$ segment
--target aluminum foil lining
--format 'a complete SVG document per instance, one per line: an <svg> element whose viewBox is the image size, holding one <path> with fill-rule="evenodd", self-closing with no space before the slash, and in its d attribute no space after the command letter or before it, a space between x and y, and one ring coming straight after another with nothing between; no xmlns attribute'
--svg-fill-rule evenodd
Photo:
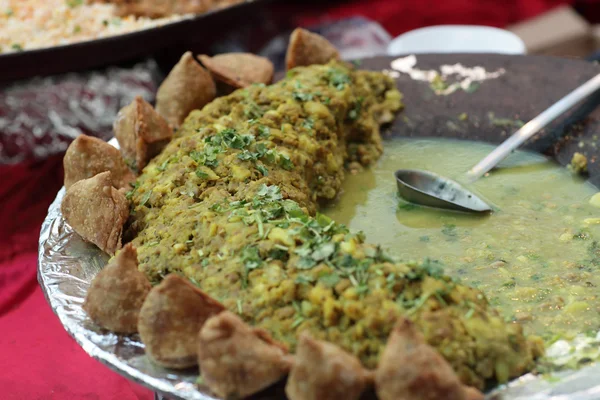
<svg viewBox="0 0 600 400"><path fill-rule="evenodd" d="M196 385L198 374L197 368L186 371L175 371L162 368L151 363L145 355L144 346L138 335L127 336L114 334L100 328L91 321L83 310L82 305L91 281L107 262L108 256L95 246L83 241L64 220L59 207L66 191L62 188L50 208L41 229L38 252L38 279L47 300L67 331L88 354L122 375L172 399L209 400L218 398L206 388ZM545 377L528 374L496 389L487 395L485 399L504 400L600 400L600 364L592 364L576 371L565 371ZM550 351L557 360L566 359L580 343L560 341ZM600 334L598 340L583 344L600 350Z"/></svg>

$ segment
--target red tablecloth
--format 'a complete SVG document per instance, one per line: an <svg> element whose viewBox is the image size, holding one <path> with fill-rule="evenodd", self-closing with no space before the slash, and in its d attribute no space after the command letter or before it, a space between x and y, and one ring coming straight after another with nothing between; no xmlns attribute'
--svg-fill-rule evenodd
<svg viewBox="0 0 600 400"><path fill-rule="evenodd" d="M0 168L0 399L151 399L151 392L126 380L86 355L66 333L44 299L36 280L37 244L39 228L48 207L62 183L62 170L60 156L40 162ZM434 0L410 1L382 0L357 0L344 3L336 2L331 7L323 6L319 14L304 10L297 19L304 24L315 22L323 16L330 19L354 15L362 15L381 22L393 35L421 26L445 23L472 23L502 26L534 15L566 1L556 0L516 0L499 2L495 0Z"/></svg>
<svg viewBox="0 0 600 400"><path fill-rule="evenodd" d="M37 254L37 240L41 223L51 202L62 185L62 157L58 156L39 162L0 167L0 361L0 398L13 400L46 399L66 400L93 399L118 399L122 400L151 399L153 395L150 391L130 382L91 358L71 339L49 307L37 283L36 272Z"/></svg>

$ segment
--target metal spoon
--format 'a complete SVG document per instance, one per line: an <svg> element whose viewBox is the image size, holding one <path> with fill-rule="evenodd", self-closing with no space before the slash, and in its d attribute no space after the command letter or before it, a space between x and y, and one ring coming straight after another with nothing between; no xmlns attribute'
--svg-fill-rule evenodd
<svg viewBox="0 0 600 400"><path fill-rule="evenodd" d="M492 211L492 207L483 200L465 188L457 182L434 173L422 170L406 170L402 169L395 172L397 184L400 195L410 202L427 206L469 212L487 212ZM600 88L600 73L568 94L523 126L466 173L466 180L472 183L488 172L522 144L559 116Z"/></svg>

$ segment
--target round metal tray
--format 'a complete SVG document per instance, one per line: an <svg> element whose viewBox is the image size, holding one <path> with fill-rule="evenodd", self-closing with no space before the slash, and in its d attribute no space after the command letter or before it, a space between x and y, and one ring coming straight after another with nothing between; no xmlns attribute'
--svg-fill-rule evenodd
<svg viewBox="0 0 600 400"><path fill-rule="evenodd" d="M498 120L527 121L568 92L600 71L598 66L585 62L546 57L491 55L419 55L416 67L423 70L439 70L441 66L461 65L467 67L479 66L488 71L504 70L497 78L484 81L477 88L470 87L467 91L459 90L447 95L436 94L428 82L419 81L404 73L397 74L398 86L405 96L406 109L400 114L393 125L383 133L386 141L396 136L409 137L419 136L442 137L497 142L501 141L514 130L510 123L499 124ZM41 230L39 244L38 279L50 305L66 329L87 353L121 374L171 398L204 400L215 398L207 389L195 385L198 370L180 371L165 370L154 365L145 357L144 348L137 335L129 336L116 335L101 329L92 323L81 308L88 286L95 275L105 264L108 257L93 246L86 243L66 224L60 212L60 203L64 194L64 187L50 207ZM600 113L594 110L600 99L594 96L551 125L539 137L528 144L528 148L547 154L565 166L575 151L584 153L589 159L590 181L597 185L600 181L600 169L597 162L598 150L596 144ZM587 400L600 398L600 387L596 378L600 375L600 365L594 364L577 371L565 371L551 381L529 374L488 394L488 398L501 399L568 399ZM362 61L361 68L376 70L390 69L392 58L382 57ZM284 396L280 385L256 396L257 399L280 399ZM463 113L468 113L469 119L458 118Z"/></svg>

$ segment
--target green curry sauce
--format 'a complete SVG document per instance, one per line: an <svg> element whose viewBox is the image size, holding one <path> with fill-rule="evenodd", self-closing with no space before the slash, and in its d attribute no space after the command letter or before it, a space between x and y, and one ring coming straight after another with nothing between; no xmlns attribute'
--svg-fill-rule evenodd
<svg viewBox="0 0 600 400"><path fill-rule="evenodd" d="M372 168L347 177L343 185L345 192L353 195L340 196L339 201L324 212L353 230L363 230L370 241L379 244L404 261L426 258L442 261L446 273L468 285L482 289L492 304L500 309L507 320L522 324L527 333L542 336L548 344L558 337L572 337L578 333L597 332L600 327L600 223L600 210L589 203L597 190L562 167L539 155L525 152L515 153L501 165L506 167L476 182L471 188L500 209L486 217L420 207L405 202L397 196L393 172L400 168L426 169L459 180L462 174L490 151L491 146L476 142L444 140L402 140L389 140L379 162Z"/></svg>

